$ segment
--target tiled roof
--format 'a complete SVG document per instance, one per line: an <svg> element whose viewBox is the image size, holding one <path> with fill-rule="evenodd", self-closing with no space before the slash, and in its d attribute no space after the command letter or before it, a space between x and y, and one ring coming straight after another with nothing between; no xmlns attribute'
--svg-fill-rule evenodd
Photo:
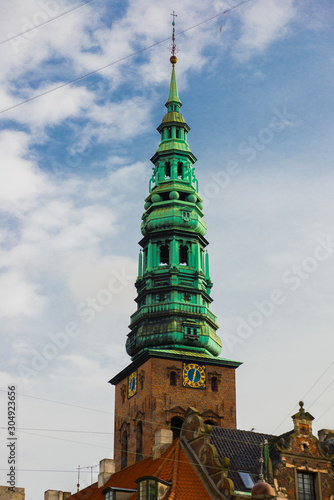
<svg viewBox="0 0 334 500"><path fill-rule="evenodd" d="M210 496L194 469L182 447L178 438L164 453L161 458L154 460L152 457L144 459L116 473L107 481L103 487L98 488L96 483L81 491L71 496L68 500L105 500L102 491L107 487L137 489L136 479L145 476L153 476L168 482L172 483L166 500L170 500L174 499L181 500L210 500ZM133 493L131 500L137 500L137 493Z"/></svg>
<svg viewBox="0 0 334 500"><path fill-rule="evenodd" d="M216 448L220 458L228 457L230 460L229 476L232 480L237 491L249 491L245 487L238 473L239 471L251 473L250 474L254 482L258 481L260 470L259 457L260 459L260 444L266 440L269 442L275 436L255 432L224 428L213 426L211 434L211 442Z"/></svg>

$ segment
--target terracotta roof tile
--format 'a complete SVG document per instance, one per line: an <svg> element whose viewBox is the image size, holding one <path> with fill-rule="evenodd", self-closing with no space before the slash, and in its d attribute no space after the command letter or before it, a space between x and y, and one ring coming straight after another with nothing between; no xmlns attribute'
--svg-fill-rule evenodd
<svg viewBox="0 0 334 500"><path fill-rule="evenodd" d="M195 471L183 449L179 439L176 439L173 443L164 453L161 458L154 460L152 457L144 459L116 473L109 479L103 487L98 488L96 483L71 496L68 500L105 500L102 491L107 487L115 487L133 489L137 489L137 484L135 480L144 476L153 476L168 482L173 483L166 500L190 500L210 500L210 496ZM130 499L134 500L138 497L136 492Z"/></svg>

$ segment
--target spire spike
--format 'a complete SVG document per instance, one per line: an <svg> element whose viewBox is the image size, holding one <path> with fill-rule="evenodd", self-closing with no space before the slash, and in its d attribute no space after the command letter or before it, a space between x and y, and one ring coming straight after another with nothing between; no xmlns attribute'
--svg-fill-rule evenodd
<svg viewBox="0 0 334 500"><path fill-rule="evenodd" d="M175 43L175 17L177 17L174 11L170 16L173 16L172 27L173 25L172 34L172 45L169 47L172 54L170 61L172 65L172 72L169 92L168 99L165 105L169 111L177 111L181 108L182 104L179 98L176 80L175 69L175 65L177 61L176 53L179 51Z"/></svg>
<svg viewBox="0 0 334 500"><path fill-rule="evenodd" d="M172 33L172 39L171 54L172 52L171 62L173 66L173 68L177 61L176 55L175 55L178 50L176 45L175 42L175 17L177 17L178 16L174 13L176 12L174 10L172 14L169 14L173 17L172 26L173 26Z"/></svg>

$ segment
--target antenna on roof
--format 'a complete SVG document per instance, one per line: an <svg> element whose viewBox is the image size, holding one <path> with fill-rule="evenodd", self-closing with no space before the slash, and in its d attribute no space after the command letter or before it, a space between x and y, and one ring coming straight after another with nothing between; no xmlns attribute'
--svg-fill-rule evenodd
<svg viewBox="0 0 334 500"><path fill-rule="evenodd" d="M79 480L80 482L80 466L79 464L77 469L78 471L77 489L77 492L79 492L80 485Z"/></svg>

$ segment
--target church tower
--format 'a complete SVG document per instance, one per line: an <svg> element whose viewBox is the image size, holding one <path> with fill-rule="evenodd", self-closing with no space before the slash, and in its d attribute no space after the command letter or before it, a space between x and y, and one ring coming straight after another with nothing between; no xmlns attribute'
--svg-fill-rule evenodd
<svg viewBox="0 0 334 500"><path fill-rule="evenodd" d="M190 129L180 111L182 105L178 93L175 70L176 58L173 20L172 71L168 98L166 104L167 112L157 130L160 134L160 143L156 152L151 159L153 170L142 218L138 276L135 284L137 291L137 309L131 317L130 329L125 347L133 362L109 381L115 386L115 426L114 451L116 471L152 454L155 431L159 429L172 428L174 437L178 436L187 408L193 405L199 411L205 422L228 428L236 428L235 370L241 363L218 357L221 350L221 342L216 332L218 328L217 319L210 308L212 283L209 271L209 262L202 200L198 193L198 182L195 175L194 165L196 158L189 148L187 136Z"/></svg>

